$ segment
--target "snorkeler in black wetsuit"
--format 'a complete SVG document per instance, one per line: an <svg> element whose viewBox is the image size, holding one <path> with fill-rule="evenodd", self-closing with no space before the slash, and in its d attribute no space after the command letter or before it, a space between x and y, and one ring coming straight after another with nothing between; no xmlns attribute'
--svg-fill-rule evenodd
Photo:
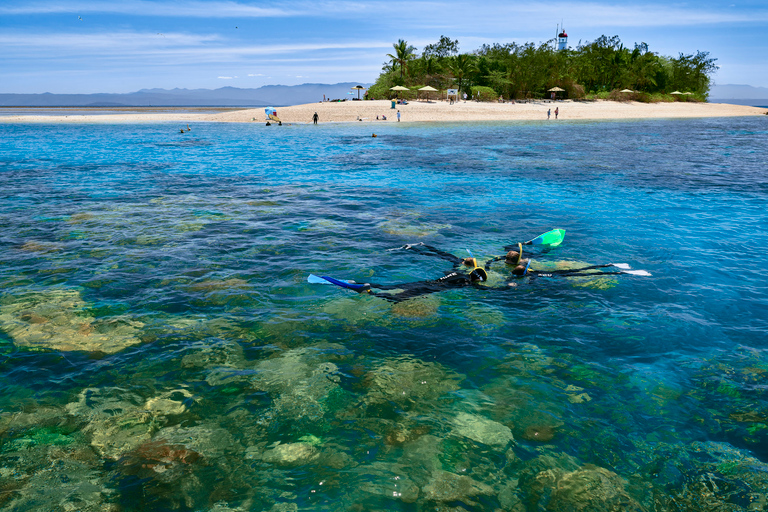
<svg viewBox="0 0 768 512"><path fill-rule="evenodd" d="M398 302L419 296L442 291L447 289L460 288L473 285L475 283L487 280L487 275L483 268L476 268L468 274L464 274L454 271L438 279L416 282L397 284L392 285L368 284L359 292L363 293L366 292L374 296L382 298L394 302ZM379 290L402 290L391 294L374 291L374 289Z"/></svg>
<svg viewBox="0 0 768 512"><path fill-rule="evenodd" d="M386 285L370 283L366 283L365 287L359 290L360 293L367 293L394 302L398 302L419 296L442 291L447 289L460 288L473 285L477 283L486 281L488 276L485 270L477 265L475 258L460 258L441 250L422 243L411 245L405 245L396 249L410 250L422 255L436 257L450 262L454 269L439 279L397 284ZM474 267L468 274L457 271L462 266ZM401 290L396 293L382 293L375 290L389 291L394 290Z"/></svg>
<svg viewBox="0 0 768 512"><path fill-rule="evenodd" d="M511 250L504 255L493 258L485 263L484 268L478 266L475 258L461 258L431 246L420 243L413 245L406 245L396 249L411 250L423 255L436 257L451 262L454 269L440 279L387 285L370 283L355 285L354 289L360 293L366 293L393 302L399 302L419 296L451 289L474 286L487 281L492 262L504 260L506 264L513 267L511 275L514 279L499 286L480 285L485 289L498 290L508 290L517 285L516 281L525 276L533 278L563 276L591 275L590 271L613 266L626 271L600 272L600 274L626 274L646 276L651 275L644 271L630 271L627 264L611 264L595 265L574 269L562 269L546 271L529 271L531 259L523 259L522 244L518 244L518 251ZM458 270L462 266L474 267L467 275ZM385 292L398 290L395 294Z"/></svg>

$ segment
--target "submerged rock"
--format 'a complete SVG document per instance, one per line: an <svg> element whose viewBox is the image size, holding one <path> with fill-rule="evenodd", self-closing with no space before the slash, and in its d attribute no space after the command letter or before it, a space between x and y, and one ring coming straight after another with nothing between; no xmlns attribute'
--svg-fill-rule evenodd
<svg viewBox="0 0 768 512"><path fill-rule="evenodd" d="M60 251L62 248L60 244L49 242L44 242L28 241L18 248L25 252L47 253L51 252Z"/></svg>
<svg viewBox="0 0 768 512"><path fill-rule="evenodd" d="M100 469L76 460L65 458L60 458L51 462L39 470L28 476L24 485L8 495L16 497L5 503L0 495L0 503L3 503L3 510L14 511L29 511L36 510L55 511L108 512L117 510L111 503L114 492L107 484ZM0 483L2 483L2 472L0 472Z"/></svg>
<svg viewBox="0 0 768 512"><path fill-rule="evenodd" d="M577 471L566 473L556 480L551 496L549 509L555 511L612 511L616 510L627 511L642 511L642 507L626 492L627 482L616 474L606 469L591 465L587 465Z"/></svg>
<svg viewBox="0 0 768 512"><path fill-rule="evenodd" d="M525 429L522 437L526 440L540 442L548 442L555 438L557 431L557 429L551 425L543 424L536 424L527 426Z"/></svg>
<svg viewBox="0 0 768 512"><path fill-rule="evenodd" d="M125 317L116 317L106 320L98 320L85 313L86 304L77 290L67 289L50 289L42 292L32 292L17 296L5 295L0 303L0 327L13 338L15 344L22 347L66 351L81 351L111 353L118 352L129 346L142 343L138 336L143 324Z"/></svg>
<svg viewBox="0 0 768 512"><path fill-rule="evenodd" d="M167 417L180 415L186 412L187 407L180 398L190 398L191 394L183 389L169 391L145 401L136 395L117 388L87 388L80 393L77 401L67 404L66 409L71 416L77 417L88 422L82 431L90 438L91 446L103 457L116 460L126 453L149 441L160 427L167 423Z"/></svg>
<svg viewBox="0 0 768 512"><path fill-rule="evenodd" d="M292 443L280 444L273 448L264 452L261 458L266 462L281 465L291 465L307 463L316 459L320 456L317 448L309 443L302 442Z"/></svg>
<svg viewBox="0 0 768 512"><path fill-rule="evenodd" d="M440 230L449 229L453 226L449 224L442 224L426 222L419 222L417 213L407 213L400 217L391 218L379 224L378 227L386 233L407 238L412 237L418 237L420 238L437 235Z"/></svg>
<svg viewBox="0 0 768 512"><path fill-rule="evenodd" d="M214 366L235 367L243 366L245 363L245 358L243 348L238 342L223 340L214 342L198 342L191 345L188 350L189 353L183 356L181 360L181 367L186 369L201 368L206 368Z"/></svg>
<svg viewBox="0 0 768 512"><path fill-rule="evenodd" d="M242 279L236 278L232 278L228 279L209 279L195 283L191 283L184 287L190 291L201 292L211 292L221 290L244 289L250 286L248 282Z"/></svg>
<svg viewBox="0 0 768 512"><path fill-rule="evenodd" d="M350 484L359 490L362 494L377 498L382 498L396 502L415 503L419 497L419 488L408 475L404 467L399 464L377 461L370 464L362 465L350 471ZM363 505L361 509L366 510L372 509Z"/></svg>
<svg viewBox="0 0 768 512"><path fill-rule="evenodd" d="M439 296L432 294L427 296L419 297L393 304L391 309L391 313L400 317L409 318L422 318L429 317L437 313L440 303Z"/></svg>
<svg viewBox="0 0 768 512"><path fill-rule="evenodd" d="M369 386L369 391L365 398L366 402L371 403L383 402L387 401L413 403L430 402L452 391L459 389L459 384L464 377L447 369L438 363L426 362L413 358L403 356L399 358L390 358L386 359L367 374L366 382Z"/></svg>
<svg viewBox="0 0 768 512"><path fill-rule="evenodd" d="M628 482L617 474L607 469L590 464L578 466L576 459L565 454L554 456L541 456L528 462L521 473L521 489L527 497L528 508L559 512L612 512L617 511L639 512L646 510L627 492Z"/></svg>
<svg viewBox="0 0 768 512"><path fill-rule="evenodd" d="M509 442L514 441L513 435L509 427L477 415L465 413L460 413L453 419L454 432L458 434L483 444L494 446L506 447Z"/></svg>
<svg viewBox="0 0 768 512"><path fill-rule="evenodd" d="M441 470L433 473L429 481L422 489L424 498L430 500L441 502L451 502L460 501L470 505L474 505L472 498L479 495L490 495L494 494L493 488L481 482L476 481L468 476L459 475Z"/></svg>
<svg viewBox="0 0 768 512"><path fill-rule="evenodd" d="M273 398L273 413L293 421L320 421L334 401L330 398L338 393L340 379L336 364L326 360L328 347L323 349L310 347L290 350L283 353L278 357L261 361L254 366L251 374L248 378L252 387L268 392Z"/></svg>

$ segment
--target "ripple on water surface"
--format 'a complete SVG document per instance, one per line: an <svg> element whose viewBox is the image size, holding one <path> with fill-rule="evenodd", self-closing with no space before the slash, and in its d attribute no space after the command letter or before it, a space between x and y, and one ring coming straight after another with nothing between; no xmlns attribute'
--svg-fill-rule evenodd
<svg viewBox="0 0 768 512"><path fill-rule="evenodd" d="M375 139L359 125L265 127L199 124L183 135L171 125L0 126L0 262L0 509L103 510L421 510L457 507L475 510L755 510L768 507L767 266L763 252L767 177L762 160L768 129L763 118L586 123L378 125ZM453 269L451 262L396 248L424 241L462 259L472 254L482 262L555 226L568 230L564 243L555 248L525 246L533 270L546 271L604 263L626 263L652 277L596 273L583 276L511 279L503 262L492 263L485 285L452 289L400 302L306 281L309 273L383 284L436 279Z"/></svg>

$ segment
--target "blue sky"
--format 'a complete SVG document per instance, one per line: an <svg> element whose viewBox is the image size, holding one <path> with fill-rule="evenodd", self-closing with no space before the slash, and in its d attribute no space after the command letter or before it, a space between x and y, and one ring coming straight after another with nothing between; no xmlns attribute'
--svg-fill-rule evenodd
<svg viewBox="0 0 768 512"><path fill-rule="evenodd" d="M293 85L303 83L374 82L395 41L402 38L420 49L444 35L459 40L461 52L473 51L485 43L542 42L553 37L561 19L569 36L570 47L606 35L618 35L626 46L646 41L652 51L668 56L707 50L720 66L715 83L768 86L768 7L767 1L637 3L628 1L538 1L490 0L480 3L463 1L365 0L269 2L240 0L226 1L156 1L142 0L82 1L48 0L0 0L0 93L65 93L130 92L145 88L214 88L230 86L247 88L273 84Z"/></svg>

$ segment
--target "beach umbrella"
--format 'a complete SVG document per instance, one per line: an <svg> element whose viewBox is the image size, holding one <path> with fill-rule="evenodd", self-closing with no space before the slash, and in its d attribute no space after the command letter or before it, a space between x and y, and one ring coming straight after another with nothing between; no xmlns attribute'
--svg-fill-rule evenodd
<svg viewBox="0 0 768 512"><path fill-rule="evenodd" d="M364 87L360 85L357 85L351 88L352 90L357 89L358 93L358 99L360 99L360 90L364 90L365 89Z"/></svg>
<svg viewBox="0 0 768 512"><path fill-rule="evenodd" d="M684 94L679 91L674 91L669 94L673 95L679 95Z"/></svg>
<svg viewBox="0 0 768 512"><path fill-rule="evenodd" d="M425 91L427 94L427 99L429 102L429 92L437 92L437 89L434 88L430 86L427 86L420 88L419 91Z"/></svg>
<svg viewBox="0 0 768 512"><path fill-rule="evenodd" d="M624 93L632 93L635 91L627 89L624 89L619 92Z"/></svg>
<svg viewBox="0 0 768 512"><path fill-rule="evenodd" d="M555 87L548 89L548 93L549 92L553 93L552 97L554 100L557 95L557 93L564 92L565 92L565 90L559 87L555 86Z"/></svg>
<svg viewBox="0 0 768 512"><path fill-rule="evenodd" d="M690 92L686 92L682 94L686 95L691 95L694 93Z"/></svg>
<svg viewBox="0 0 768 512"><path fill-rule="evenodd" d="M398 92L398 98L399 96L399 91L407 91L411 90L405 87L399 85L391 88L390 89L391 91L395 91Z"/></svg>

